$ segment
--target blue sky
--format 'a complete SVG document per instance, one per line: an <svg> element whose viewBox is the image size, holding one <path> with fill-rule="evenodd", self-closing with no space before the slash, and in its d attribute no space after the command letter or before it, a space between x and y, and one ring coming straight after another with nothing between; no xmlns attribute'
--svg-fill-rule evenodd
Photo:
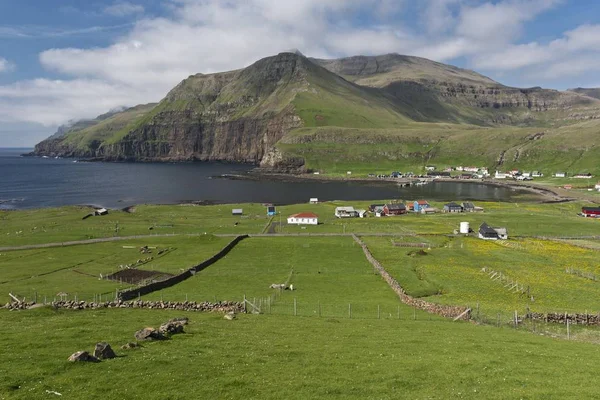
<svg viewBox="0 0 600 400"><path fill-rule="evenodd" d="M572 87L599 87L600 80L600 2L589 0L297 0L88 0L0 0L0 147L33 145L53 132L57 126L70 120L94 117L113 108L157 101L186 76L199 72L206 73L241 68L260 58L296 47L308 56L329 58L362 54L370 55L394 52L420 56L478 71L504 84L521 87L539 86L563 90Z"/></svg>

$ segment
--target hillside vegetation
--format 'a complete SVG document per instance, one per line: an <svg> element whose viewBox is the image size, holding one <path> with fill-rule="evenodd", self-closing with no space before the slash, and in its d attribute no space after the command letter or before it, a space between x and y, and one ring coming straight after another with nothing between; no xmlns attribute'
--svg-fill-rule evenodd
<svg viewBox="0 0 600 400"><path fill-rule="evenodd" d="M93 157L109 160L159 161L218 160L249 162L268 168L287 171L321 170L326 173L371 168L418 168L425 163L478 165L502 169L506 168L545 169L551 166L573 172L600 171L592 161L597 155L596 149L600 101L593 90L579 89L563 92L538 88L521 89L508 87L475 72L419 58L394 54L372 57L359 56L334 60L310 59L295 53L282 53L259 61L243 69L210 75L196 74L182 81L157 105L138 106L88 124L76 125L63 136L51 138L37 145L35 155Z"/></svg>

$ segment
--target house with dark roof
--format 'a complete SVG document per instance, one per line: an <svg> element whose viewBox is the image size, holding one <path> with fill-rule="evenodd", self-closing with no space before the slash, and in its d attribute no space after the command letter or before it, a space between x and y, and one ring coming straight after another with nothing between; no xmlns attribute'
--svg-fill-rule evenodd
<svg viewBox="0 0 600 400"><path fill-rule="evenodd" d="M407 210L406 206L402 203L387 203L389 204L385 204L383 211L386 216L395 215L399 215L406 214Z"/></svg>
<svg viewBox="0 0 600 400"><path fill-rule="evenodd" d="M479 228L478 235L480 239L489 240L496 240L500 239L504 240L508 239L508 234L506 228L496 228L490 227L487 223L483 222Z"/></svg>
<svg viewBox="0 0 600 400"><path fill-rule="evenodd" d="M458 213L463 212L463 207L460 205L454 202L451 202L444 205L444 212L449 213Z"/></svg>

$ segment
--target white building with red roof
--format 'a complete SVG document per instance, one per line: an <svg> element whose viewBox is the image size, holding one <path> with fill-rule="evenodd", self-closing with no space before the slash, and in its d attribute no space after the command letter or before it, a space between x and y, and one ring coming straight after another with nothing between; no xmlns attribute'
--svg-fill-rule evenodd
<svg viewBox="0 0 600 400"><path fill-rule="evenodd" d="M305 212L292 215L287 219L288 224L307 225L318 225L318 215L310 212Z"/></svg>

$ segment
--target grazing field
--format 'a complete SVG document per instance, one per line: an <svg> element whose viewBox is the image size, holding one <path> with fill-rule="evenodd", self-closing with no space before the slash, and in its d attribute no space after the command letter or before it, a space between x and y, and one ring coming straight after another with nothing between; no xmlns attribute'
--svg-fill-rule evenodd
<svg viewBox="0 0 600 400"><path fill-rule="evenodd" d="M382 318L396 317L413 317L413 310L401 304L395 295L367 261L360 247L349 237L294 238L290 237L259 237L244 240L230 253L220 261L193 277L173 287L146 295L143 299L171 301L181 301L185 299L196 301L242 300L245 296L252 302L263 302L262 312L293 315L295 301L297 315L327 315L348 317L350 312L353 318L377 318L378 312ZM295 291L271 289L270 284L293 283ZM269 309L266 305L268 296L273 303ZM426 314L417 311L417 318L424 318Z"/></svg>
<svg viewBox="0 0 600 400"><path fill-rule="evenodd" d="M92 300L96 294L114 294L115 289L122 289L131 286L128 282L113 281L99 278L122 270L121 265L136 265L137 261L153 257L151 261L138 264L136 268L149 271L158 271L170 274L178 274L181 268L186 269L203 261L219 251L229 242L230 238L222 238L207 236L172 238L148 238L115 242L51 248L4 252L0 254L0 291L5 297L9 292L32 300L37 292L39 302L46 297L48 301L53 300L58 292L68 293L71 299L76 295L79 299ZM141 246L156 247L148 253L140 253ZM161 250L167 250L162 255L157 254Z"/></svg>
<svg viewBox="0 0 600 400"><path fill-rule="evenodd" d="M133 399L219 398L238 399L296 399L323 398L346 399L448 398L485 399L527 398L534 399L596 398L596 366L600 361L600 347L591 344L565 341L504 328L500 329L445 321L352 320L348 319L291 317L270 315L243 315L234 321L227 321L217 314L189 313L190 321L185 334L176 335L170 340L144 344L140 349L120 350L119 346L133 339L133 332L143 327L153 326L186 313L140 310L53 311L49 308L22 312L0 311L0 317L5 325L19 328L5 330L0 337L0 399L35 399L60 397L50 392L60 393L63 398L91 399L104 398ZM91 350L98 341L109 341L119 357L99 363L69 363L66 358L76 350Z"/></svg>
<svg viewBox="0 0 600 400"><path fill-rule="evenodd" d="M497 313L506 314L516 310L523 315L528 308L537 312L600 312L600 282L567 273L566 269L575 269L582 272L596 275L600 274L597 251L590 250L564 243L533 239L525 239L491 242L473 238L447 238L441 247L433 247L423 255L415 254L414 250L393 246L389 238L363 237L374 255L391 274L398 280L408 293L414 296L425 297L430 301L446 304L475 306L479 303L481 314L495 319ZM517 281L524 292L511 288ZM505 279L501 280L497 275L492 279L493 272L501 273Z"/></svg>
<svg viewBox="0 0 600 400"><path fill-rule="evenodd" d="M68 207L53 209L12 211L0 211L0 247L71 241L122 236L180 234L256 234L267 232L270 224L275 224L275 233L386 233L409 234L451 234L458 226L461 221L468 221L474 229L485 220L488 224L508 227L510 236L571 236L594 235L600 232L600 220L577 217L584 202L545 204L528 202L514 203L475 202L486 211L479 213L441 214L430 215L410 214L396 217L374 218L351 218L339 219L334 216L335 206L352 206L356 209L368 209L369 204L379 204L395 200L409 201L415 199L384 199L380 200L348 202L336 201L314 204L302 204L278 206L277 210L280 214L274 217L267 217L265 206L254 204L200 206L187 205L154 206L150 205L136 206L132 212L112 211L107 215L82 219L91 209L78 207ZM319 217L320 225L303 227L287 225L287 216L301 212L315 212ZM231 208L243 208L244 216L231 216ZM443 208L443 202L432 202L433 207Z"/></svg>

